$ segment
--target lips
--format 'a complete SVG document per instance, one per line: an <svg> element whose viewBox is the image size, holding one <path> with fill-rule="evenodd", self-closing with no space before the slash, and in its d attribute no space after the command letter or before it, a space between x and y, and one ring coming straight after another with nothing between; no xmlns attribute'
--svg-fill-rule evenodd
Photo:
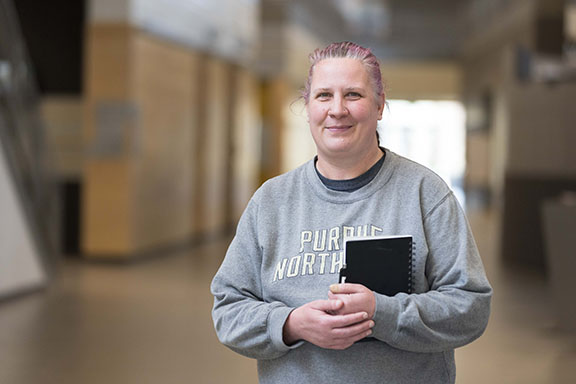
<svg viewBox="0 0 576 384"><path fill-rule="evenodd" d="M351 128L353 126L351 125L337 125L333 126L327 126L324 128L328 130L331 132L342 132L347 130Z"/></svg>

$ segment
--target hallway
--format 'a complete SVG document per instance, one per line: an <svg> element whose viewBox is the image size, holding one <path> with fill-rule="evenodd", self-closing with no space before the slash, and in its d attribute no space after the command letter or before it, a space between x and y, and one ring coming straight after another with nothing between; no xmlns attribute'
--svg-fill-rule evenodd
<svg viewBox="0 0 576 384"><path fill-rule="evenodd" d="M212 298L209 292L209 283L219 264L227 246L227 241L216 241L183 252L130 265L106 264L67 260L59 275L48 290L3 303L0 307L0 384L11 384L186 383L257 383L255 363L235 354L219 344L213 331L210 313ZM485 335L474 343L457 351L457 382L464 384L484 383L565 384L576 382L576 340L555 330L544 277L534 271L502 266L495 257L497 232L493 215L476 213L469 217L495 293L491 320Z"/></svg>

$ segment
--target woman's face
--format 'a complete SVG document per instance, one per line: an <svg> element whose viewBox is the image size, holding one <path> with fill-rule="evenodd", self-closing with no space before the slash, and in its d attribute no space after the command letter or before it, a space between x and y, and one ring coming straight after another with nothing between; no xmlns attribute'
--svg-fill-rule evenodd
<svg viewBox="0 0 576 384"><path fill-rule="evenodd" d="M362 63L357 59L345 58L330 58L318 62L314 68L310 89L310 95L307 109L311 133L316 144L319 156L327 156L332 157L336 155L357 157L359 159L369 151L377 149L377 142L376 133L377 121L381 119L384 106L384 95L377 101L367 72Z"/></svg>

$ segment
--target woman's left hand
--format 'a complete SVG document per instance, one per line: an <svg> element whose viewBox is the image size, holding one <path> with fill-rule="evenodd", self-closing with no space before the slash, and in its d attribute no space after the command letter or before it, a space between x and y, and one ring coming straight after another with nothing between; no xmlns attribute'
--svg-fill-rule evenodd
<svg viewBox="0 0 576 384"><path fill-rule="evenodd" d="M330 290L328 294L329 299L336 299L342 301L344 304L339 310L334 313L340 315L359 312L365 312L368 314L368 318L373 318L375 311L376 300L373 291L360 284L344 283L342 284L334 284L330 286Z"/></svg>

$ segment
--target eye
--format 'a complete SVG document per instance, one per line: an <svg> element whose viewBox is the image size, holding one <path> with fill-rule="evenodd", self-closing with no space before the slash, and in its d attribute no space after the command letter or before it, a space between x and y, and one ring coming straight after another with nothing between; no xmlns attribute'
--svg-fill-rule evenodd
<svg viewBox="0 0 576 384"><path fill-rule="evenodd" d="M326 100L330 98L331 96L332 95L328 92L319 92L316 96L317 99L322 100Z"/></svg>
<svg viewBox="0 0 576 384"><path fill-rule="evenodd" d="M358 99L362 97L362 95L360 93L352 91L351 91L346 94L347 99L348 98L353 99Z"/></svg>

